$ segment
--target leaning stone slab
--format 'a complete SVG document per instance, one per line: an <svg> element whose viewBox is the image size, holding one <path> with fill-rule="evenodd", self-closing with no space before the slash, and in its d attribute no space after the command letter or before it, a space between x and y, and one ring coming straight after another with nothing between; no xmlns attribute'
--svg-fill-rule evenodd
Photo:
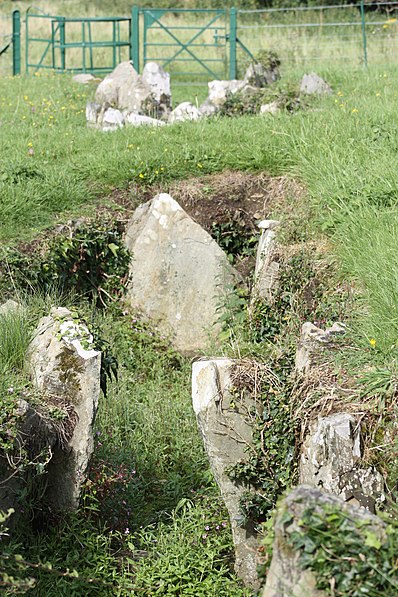
<svg viewBox="0 0 398 597"><path fill-rule="evenodd" d="M170 74L164 71L161 65L160 65L155 62L149 62L145 64L142 75L143 80L149 85L154 101L155 101L156 113L158 117L166 116L171 112L172 106L172 99L170 83Z"/></svg>
<svg viewBox="0 0 398 597"><path fill-rule="evenodd" d="M372 467L363 468L362 463L362 456L360 430L358 422L352 415L345 413L339 413L324 417L321 417L310 425L310 429L302 447L299 469L300 483L321 489L326 492L340 496L344 501L352 502L374 511L376 502L380 503L385 500L384 487L384 478Z"/></svg>
<svg viewBox="0 0 398 597"><path fill-rule="evenodd" d="M303 569L300 565L301 550L295 550L292 545L292 538L298 533L302 533L302 521L304 513L309 511L318 517L328 516L331 510L345 513L352 524L353 530L364 528L383 544L385 537L385 526L382 520L363 509L345 503L336 496L325 494L316 489L305 486L300 486L291 492L279 506L275 524L275 535L271 565L267 575L266 583L262 593L262 597L327 597L326 592L316 589L316 578L310 569ZM328 548L327 536L323 547Z"/></svg>
<svg viewBox="0 0 398 597"><path fill-rule="evenodd" d="M86 471L93 448L93 435L92 428L99 400L100 386L101 353L93 348L93 339L86 326L73 320L71 312L63 308L53 308L49 317L45 317L40 321L29 350L29 364L32 380L37 389L53 398L72 412L73 429L65 442L59 442L54 446L48 468L48 482L45 500L53 510L62 511L77 508L82 484L85 479Z"/></svg>
<svg viewBox="0 0 398 597"><path fill-rule="evenodd" d="M247 459L246 447L252 444L252 423L249 414L256 406L253 400L244 403L232 398L231 391L232 387L231 370L235 361L225 358L195 361L192 368L192 397L194 410L213 473L228 511L231 523L235 552L235 571L247 586L258 587L257 562L256 554L258 547L257 536L252 525L242 526L242 517L240 509L240 499L247 488L231 480L226 471L232 466Z"/></svg>
<svg viewBox="0 0 398 597"><path fill-rule="evenodd" d="M262 88L267 86L277 81L280 77L279 69L277 64L271 65L267 68L262 64L253 62L249 66L246 71L245 74L242 87L244 88L248 86L252 88Z"/></svg>
<svg viewBox="0 0 398 597"><path fill-rule="evenodd" d="M253 289L252 294L252 300L259 299L270 303L272 296L272 292L277 286L279 270L279 262L275 259L276 243L276 232L280 222L275 220L263 220L257 225L262 232L260 237L257 250Z"/></svg>
<svg viewBox="0 0 398 597"><path fill-rule="evenodd" d="M310 73L303 76L300 87L300 93L308 95L330 95L333 93L332 89L327 82L315 73Z"/></svg>
<svg viewBox="0 0 398 597"><path fill-rule="evenodd" d="M226 289L233 283L237 274L230 264L226 255L209 234L188 216L188 215L170 195L162 193L149 202L138 207L127 227L126 243L133 256L130 268L130 279L127 297L132 307L155 322L162 333L169 335L175 348L183 352L195 352L206 347L210 336L215 336L219 329L220 309L225 302Z"/></svg>

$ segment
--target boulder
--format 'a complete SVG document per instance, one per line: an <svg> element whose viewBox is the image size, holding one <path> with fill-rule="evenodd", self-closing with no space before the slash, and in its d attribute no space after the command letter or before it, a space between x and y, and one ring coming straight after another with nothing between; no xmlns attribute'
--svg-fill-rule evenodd
<svg viewBox="0 0 398 597"><path fill-rule="evenodd" d="M158 118L168 115L171 109L171 99L169 75L156 63L147 63L142 76L136 72L131 62L127 61L119 64L99 85L96 91L95 100L104 110L109 107L117 109L122 112L140 114Z"/></svg>
<svg viewBox="0 0 398 597"><path fill-rule="evenodd" d="M275 240L277 228L281 222L274 220L264 220L259 222L258 226L262 232L259 241L257 250L253 289L252 294L252 301L259 299L263 301L270 302L272 297L272 292L277 285L279 269L279 264L275 257L276 244Z"/></svg>
<svg viewBox="0 0 398 597"><path fill-rule="evenodd" d="M220 306L225 303L226 289L232 285L237 274L230 264L226 255L209 234L188 216L188 215L170 195L162 193L149 202L139 206L127 226L126 235L126 243L133 256L130 268L130 280L128 286L127 298L132 307L154 321L158 326L160 331L168 335L177 350L190 353L203 349L208 343L211 336L215 337L219 329Z"/></svg>
<svg viewBox="0 0 398 597"><path fill-rule="evenodd" d="M310 73L303 76L300 86L300 93L308 95L329 95L333 93L332 89L327 82L315 73Z"/></svg>
<svg viewBox="0 0 398 597"><path fill-rule="evenodd" d="M322 356L325 349L332 347L336 337L343 335L346 331L345 325L335 322L332 327L322 330L310 322L305 322L302 327L301 334L295 358L295 371L300 374L305 375L314 367Z"/></svg>
<svg viewBox="0 0 398 597"><path fill-rule="evenodd" d="M262 592L262 597L326 597L329 593L316 589L316 580L313 572L300 566L301 550L293 548L292 539L299 534L303 534L302 520L305 513L310 512L318 518L323 516L328 517L331 511L342 512L346 513L348 524L346 525L345 536L350 532L357 532L364 528L364 542L366 534L370 533L382 543L385 539L385 524L377 517L372 515L362 508L346 504L338 497L323 493L318 490L305 486L300 486L295 489L283 500L278 509L274 527L275 535L271 565L268 572L265 586ZM328 549L327 536L324 540L324 548ZM336 532L341 532L341 529L336 528Z"/></svg>
<svg viewBox="0 0 398 597"><path fill-rule="evenodd" d="M346 413L339 413L320 418L312 423L302 447L299 469L300 483L321 489L326 492L340 496L345 501L353 502L374 512L376 502L380 503L385 500L384 489L384 478L372 467L362 468L362 461L361 438L359 422L351 415Z"/></svg>
<svg viewBox="0 0 398 597"><path fill-rule="evenodd" d="M202 115L198 108L189 102L183 102L176 107L171 113L169 117L169 123L182 122L188 120L194 121L200 119Z"/></svg>
<svg viewBox="0 0 398 597"><path fill-rule="evenodd" d="M39 324L29 349L28 359L31 376L34 385L40 393L48 396L50 400L55 399L57 404L65 408L69 415L61 433L58 427L57 440L52 449L52 456L47 469L47 487L44 500L51 509L57 511L67 511L77 507L89 460L93 450L93 425L99 399L100 383L101 353L93 348L93 338L85 325L74 320L70 311L63 308L53 308L49 317L44 317Z"/></svg>
<svg viewBox="0 0 398 597"><path fill-rule="evenodd" d="M225 358L195 361L192 368L192 397L194 410L212 470L229 514L235 550L235 571L247 586L258 587L257 558L258 540L254 528L250 523L243 525L240 507L240 499L247 488L230 479L226 471L236 463L247 460L246 447L252 444L252 422L250 414L257 407L252 399L238 399L231 394L231 370L235 361Z"/></svg>

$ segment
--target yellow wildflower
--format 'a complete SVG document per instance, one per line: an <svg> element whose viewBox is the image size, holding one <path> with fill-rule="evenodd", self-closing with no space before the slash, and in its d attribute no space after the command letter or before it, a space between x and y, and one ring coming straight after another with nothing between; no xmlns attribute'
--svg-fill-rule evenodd
<svg viewBox="0 0 398 597"><path fill-rule="evenodd" d="M376 340L373 338L372 337L369 341L370 345L374 348L376 345Z"/></svg>

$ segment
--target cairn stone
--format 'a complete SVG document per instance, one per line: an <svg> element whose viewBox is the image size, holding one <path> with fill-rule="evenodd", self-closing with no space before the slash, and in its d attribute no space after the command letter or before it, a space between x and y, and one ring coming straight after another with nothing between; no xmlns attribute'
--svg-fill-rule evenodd
<svg viewBox="0 0 398 597"><path fill-rule="evenodd" d="M239 500L248 488L230 479L226 471L234 465L247 459L246 447L252 444L252 430L253 422L248 414L257 408L254 400L246 398L244 402L233 398L232 393L231 370L234 364L233 360L225 358L207 360L200 360L193 363L192 372L192 401L198 424L213 473L228 511L230 519L235 550L235 571L245 584L258 589L257 558L258 540L253 526L249 522L243 526Z"/></svg>
<svg viewBox="0 0 398 597"><path fill-rule="evenodd" d="M132 307L155 322L161 332L169 336L175 348L186 353L196 352L207 346L210 337L215 338L220 328L218 321L225 301L225 294L238 275L229 263L227 256L207 232L191 219L188 215L170 195L162 193L149 202L138 207L127 227L125 243L134 256L130 265L130 281L128 287L127 298Z"/></svg>

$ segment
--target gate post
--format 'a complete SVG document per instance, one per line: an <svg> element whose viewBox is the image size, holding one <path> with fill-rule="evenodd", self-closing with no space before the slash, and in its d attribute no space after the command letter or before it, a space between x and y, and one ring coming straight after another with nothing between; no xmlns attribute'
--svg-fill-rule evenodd
<svg viewBox="0 0 398 597"><path fill-rule="evenodd" d="M138 6L133 6L132 10L131 25L130 53L130 57L133 63L133 65L136 71L139 72L139 49L140 51L139 42L139 16L140 10Z"/></svg>
<svg viewBox="0 0 398 597"><path fill-rule="evenodd" d="M13 76L21 74L21 29L20 10L14 10L12 14L12 45L13 67Z"/></svg>
<svg viewBox="0 0 398 597"><path fill-rule="evenodd" d="M236 79L237 75L237 12L235 7L230 8L230 18L229 39L230 49L229 72L229 79Z"/></svg>

